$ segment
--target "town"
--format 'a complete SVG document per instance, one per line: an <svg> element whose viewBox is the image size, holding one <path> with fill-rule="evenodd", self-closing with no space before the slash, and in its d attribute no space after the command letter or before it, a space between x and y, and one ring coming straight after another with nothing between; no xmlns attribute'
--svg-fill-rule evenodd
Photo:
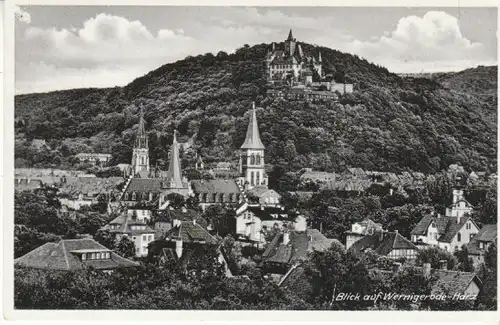
<svg viewBox="0 0 500 325"><path fill-rule="evenodd" d="M244 115L247 125L238 153L239 161L209 161L196 148L196 136L182 142L176 129L168 130L172 137L165 170L150 158L152 149L146 121L147 107L136 107L131 161L110 165L111 153L81 152L72 157L74 164L87 166L87 170L25 167L15 169L15 258L16 276L23 276L16 285L18 308L166 308L160 301L143 306L175 271L181 283L194 283L187 299L174 303L181 294L180 284L172 284L168 308L263 309L423 309L440 310L496 308L496 174L482 170L467 170L457 163L438 173L428 174L416 171L367 170L349 166L340 172L302 168L280 175L280 182L266 158L268 147L261 134L267 131L260 126L264 108L253 101ZM357 91L355 85L324 78L322 52L306 53L291 31L281 47L272 42L265 57L268 98L319 103L334 100ZM129 286L114 297L103 298L98 294L69 299L76 286L91 286L99 282L111 296L117 286ZM48 281L65 293L56 302L30 295L29 290L37 292L48 285ZM35 273L29 278L26 272L48 272L53 274L87 272L85 276L94 277L90 284L81 279L65 280L52 274L46 281ZM364 299L358 298L369 295L383 297L381 291L389 295L421 295L451 297L447 299ZM224 283L224 290L213 288L214 295L200 293L199 305L179 302L196 299L194 291L216 285L216 280ZM33 139L32 146L46 147L44 139ZM261 301L246 296L240 290L263 297ZM461 296L473 297L469 299L452 298Z"/></svg>

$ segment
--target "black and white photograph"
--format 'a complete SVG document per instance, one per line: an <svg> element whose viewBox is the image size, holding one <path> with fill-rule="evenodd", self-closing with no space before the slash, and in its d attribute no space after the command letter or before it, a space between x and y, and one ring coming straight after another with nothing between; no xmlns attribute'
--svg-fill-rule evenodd
<svg viewBox="0 0 500 325"><path fill-rule="evenodd" d="M497 311L497 69L498 7L399 7L303 6L142 5L72 5L11 4L5 14L12 22L13 90L12 131L13 152L4 152L4 158L12 157L13 170L4 173L12 179L8 229L12 295L13 311L54 310L342 311L476 311L478 315Z"/></svg>

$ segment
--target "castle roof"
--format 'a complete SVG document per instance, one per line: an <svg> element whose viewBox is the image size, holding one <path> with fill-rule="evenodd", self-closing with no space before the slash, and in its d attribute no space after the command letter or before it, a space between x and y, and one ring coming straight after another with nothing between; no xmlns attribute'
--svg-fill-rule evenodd
<svg viewBox="0 0 500 325"><path fill-rule="evenodd" d="M176 137L176 131L174 131L173 143L171 147L171 152L169 169L167 174L167 178L173 188L183 188L184 186L182 179L181 172L181 167L179 154L178 145Z"/></svg>
<svg viewBox="0 0 500 325"><path fill-rule="evenodd" d="M255 103L253 103L253 106L245 140L243 144L240 148L243 149L259 149L261 150L266 149L265 148L260 138L255 109Z"/></svg>

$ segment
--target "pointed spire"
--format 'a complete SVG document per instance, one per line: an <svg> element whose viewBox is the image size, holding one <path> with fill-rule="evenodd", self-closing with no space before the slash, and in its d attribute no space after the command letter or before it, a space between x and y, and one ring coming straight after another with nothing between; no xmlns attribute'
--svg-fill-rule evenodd
<svg viewBox="0 0 500 325"><path fill-rule="evenodd" d="M182 188L183 186L182 178L181 174L182 174L180 161L178 145L176 135L178 130L174 130L173 141L171 148L169 169L167 174L167 178L170 184L170 188Z"/></svg>
<svg viewBox="0 0 500 325"><path fill-rule="evenodd" d="M289 34L287 40L288 41L293 41L293 38L292 29L290 29Z"/></svg>
<svg viewBox="0 0 500 325"><path fill-rule="evenodd" d="M301 45L299 43L298 46L298 53L300 58L303 58L304 57Z"/></svg>
<svg viewBox="0 0 500 325"><path fill-rule="evenodd" d="M319 52L318 61L318 62L322 62L322 59L321 52Z"/></svg>
<svg viewBox="0 0 500 325"><path fill-rule="evenodd" d="M147 135L145 130L145 126L144 115L142 107L141 106L140 113L139 122L136 136L134 146L134 148L148 148L148 140Z"/></svg>
<svg viewBox="0 0 500 325"><path fill-rule="evenodd" d="M253 106L245 140L243 144L240 148L243 149L265 149L265 148L260 138L255 108L255 103L253 103Z"/></svg>

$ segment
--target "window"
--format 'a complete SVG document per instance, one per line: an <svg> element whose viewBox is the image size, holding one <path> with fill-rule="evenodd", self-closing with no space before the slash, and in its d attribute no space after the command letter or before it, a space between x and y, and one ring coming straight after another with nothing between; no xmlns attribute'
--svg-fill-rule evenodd
<svg viewBox="0 0 500 325"><path fill-rule="evenodd" d="M256 157L256 164L259 165L261 164L261 157L262 156L258 155Z"/></svg>
<svg viewBox="0 0 500 325"><path fill-rule="evenodd" d="M82 254L81 259L83 260L81 261L86 260L86 254L84 254L86 253Z"/></svg>
<svg viewBox="0 0 500 325"><path fill-rule="evenodd" d="M152 237L154 237L152 235L148 235L148 241L152 241Z"/></svg>
<svg viewBox="0 0 500 325"><path fill-rule="evenodd" d="M99 253L96 253L96 259L101 259L101 253L97 252Z"/></svg>
<svg viewBox="0 0 500 325"><path fill-rule="evenodd" d="M90 255L90 259L94 260L95 258L96 260L96 254L95 253L91 253Z"/></svg>
<svg viewBox="0 0 500 325"><path fill-rule="evenodd" d="M457 235L457 241L460 242L461 242L461 235L460 231Z"/></svg>
<svg viewBox="0 0 500 325"><path fill-rule="evenodd" d="M144 158L145 157L141 156L141 165L144 165L145 163Z"/></svg>
<svg viewBox="0 0 500 325"><path fill-rule="evenodd" d="M472 239L475 235L476 234L472 233L471 232L469 240L473 240Z"/></svg>
<svg viewBox="0 0 500 325"><path fill-rule="evenodd" d="M252 170L251 175L251 181L250 183L253 187L254 183L254 173Z"/></svg>
<svg viewBox="0 0 500 325"><path fill-rule="evenodd" d="M256 161L256 159L255 154L252 154L251 156L250 163L251 165L255 165Z"/></svg>
<svg viewBox="0 0 500 325"><path fill-rule="evenodd" d="M143 241L146 241L147 240L147 236L145 235L143 235L142 238Z"/></svg>
<svg viewBox="0 0 500 325"><path fill-rule="evenodd" d="M256 185L260 185L260 174L258 171L256 174Z"/></svg>
<svg viewBox="0 0 500 325"><path fill-rule="evenodd" d="M108 259L110 258L110 252L106 252L105 254L106 254L105 258Z"/></svg>
<svg viewBox="0 0 500 325"><path fill-rule="evenodd" d="M140 248L136 248L136 253L139 253L140 252Z"/></svg>

